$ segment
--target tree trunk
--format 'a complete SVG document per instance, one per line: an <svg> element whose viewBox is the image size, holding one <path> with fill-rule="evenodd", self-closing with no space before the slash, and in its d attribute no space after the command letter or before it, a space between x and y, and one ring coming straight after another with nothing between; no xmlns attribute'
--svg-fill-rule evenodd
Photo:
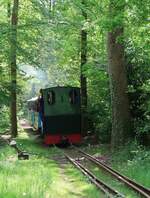
<svg viewBox="0 0 150 198"><path fill-rule="evenodd" d="M10 59L11 77L11 94L10 92L11 99L10 97L11 102L10 106L11 110L11 133L13 137L16 137L17 135L17 95L16 93L17 85L16 81L17 77L17 69L16 60L17 42L17 32L18 16L18 12L19 0L14 0L13 2L13 6L11 18L11 25L10 42Z"/></svg>
<svg viewBox="0 0 150 198"><path fill-rule="evenodd" d="M119 26L114 27L112 31L108 33L108 63L110 83L111 96L112 110L112 130L111 143L112 149L113 149L122 145L129 140L130 132L131 132L130 113L129 103L127 91L127 78L125 66L124 48L123 41L118 40L122 39L123 40L123 35L124 31L123 26L121 23L119 28ZM116 7L114 6L110 8L115 12Z"/></svg>
<svg viewBox="0 0 150 198"><path fill-rule="evenodd" d="M82 29L81 32L81 74L80 78L81 90L81 130L83 135L86 135L87 125L87 120L86 116L87 108L87 80L85 75L84 74L85 65L87 61L87 34L86 30ZM87 20L87 14L85 10L85 4L84 0L82 0L82 4L83 6L82 10L82 14L85 20Z"/></svg>
<svg viewBox="0 0 150 198"><path fill-rule="evenodd" d="M9 1L8 0L7 7L7 13L8 23L10 23L11 11L11 5Z"/></svg>

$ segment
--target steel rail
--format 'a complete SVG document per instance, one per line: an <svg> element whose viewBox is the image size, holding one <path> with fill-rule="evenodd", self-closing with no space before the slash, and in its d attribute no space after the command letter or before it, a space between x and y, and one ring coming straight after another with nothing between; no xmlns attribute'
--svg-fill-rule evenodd
<svg viewBox="0 0 150 198"><path fill-rule="evenodd" d="M129 186L129 187L133 189L138 193L144 197L146 198L150 198L150 189L147 188L143 186L142 185L135 182L129 178L121 174L117 171L113 169L109 166L101 162L94 157L86 153L79 149L78 149L75 147L76 150L81 153L86 157L99 166L111 174L119 180L123 182Z"/></svg>
<svg viewBox="0 0 150 198"><path fill-rule="evenodd" d="M116 197L120 198L124 198L125 196L121 194L117 191L111 187L109 186L105 183L99 179L94 175L86 168L76 160L73 159L66 154L64 152L65 157L75 166L86 176L88 177L90 181L96 185L99 189L109 197L111 198L115 196Z"/></svg>

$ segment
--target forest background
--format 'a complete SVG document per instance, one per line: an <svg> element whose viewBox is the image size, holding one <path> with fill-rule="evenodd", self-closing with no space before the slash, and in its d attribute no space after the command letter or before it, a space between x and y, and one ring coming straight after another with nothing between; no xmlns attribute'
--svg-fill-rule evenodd
<svg viewBox="0 0 150 198"><path fill-rule="evenodd" d="M82 80L86 82L87 94L87 107L84 113L88 115L89 124L89 128L94 134L97 140L103 143L107 143L113 140L113 144L121 145L124 140L124 135L129 127L129 139L137 139L141 144L149 145L150 121L150 13L150 2L147 0L133 0L129 1L121 0L78 0L74 1L70 0L30 0L18 1L2 0L0 3L0 116L1 120L0 125L1 134L15 122L10 118L14 110L12 109L14 97L12 90L16 91L17 99L17 117L23 117L25 110L25 104L26 100L37 95L40 88L52 86L62 85L80 86ZM121 123L119 119L125 116L127 107L120 117L118 113L116 118L114 112L122 112L124 102L119 99L124 97L123 92L119 92L122 88L117 88L118 92L115 92L117 86L115 82L121 85L120 79L125 78L127 86L126 94L129 101L130 121L132 127L117 126L116 122ZM117 68L124 68L121 72L113 67L115 65L112 56L119 60ZM122 137L121 143L117 139L117 133L120 129L124 132L118 135L118 139ZM118 102L122 105L117 106ZM124 77L121 76L123 71Z"/></svg>

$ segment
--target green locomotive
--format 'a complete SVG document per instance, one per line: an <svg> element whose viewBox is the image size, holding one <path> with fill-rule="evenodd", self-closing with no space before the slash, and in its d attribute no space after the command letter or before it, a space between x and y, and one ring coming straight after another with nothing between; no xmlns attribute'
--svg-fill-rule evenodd
<svg viewBox="0 0 150 198"><path fill-rule="evenodd" d="M30 113L31 111L38 112L38 126L41 130L41 134L44 136L44 140L45 144L56 144L60 143L64 141L67 141L71 143L79 143L81 140L81 122L80 101L80 88L76 87L53 87L49 88L43 89L42 88L40 97L39 97L33 101L32 99L28 101L28 107L30 107ZM35 108L31 108L32 106Z"/></svg>

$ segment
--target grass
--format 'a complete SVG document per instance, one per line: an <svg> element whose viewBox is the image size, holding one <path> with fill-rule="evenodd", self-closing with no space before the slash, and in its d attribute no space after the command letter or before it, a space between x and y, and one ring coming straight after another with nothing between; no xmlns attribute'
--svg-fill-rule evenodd
<svg viewBox="0 0 150 198"><path fill-rule="evenodd" d="M108 160L108 161L113 168L119 171L123 174L143 185L148 188L150 188L150 150L141 146L140 146L135 142L133 142L113 153L110 152L109 146L103 145L95 147L95 146L88 148L88 146L85 150L90 153L92 154L96 154L98 156L104 156L109 159ZM113 188L113 186L124 194L128 197L138 197L136 194L131 192L130 190L126 189L125 185L123 185L113 180L108 176L98 169L95 169L96 174L106 182L108 182Z"/></svg>
<svg viewBox="0 0 150 198"><path fill-rule="evenodd" d="M58 165L52 156L61 155L60 151L54 147L44 147L40 141L35 140L35 136L34 136L29 133L25 133L22 131L20 131L19 136L16 140L18 145L21 149L36 154L34 155L30 154L30 159L25 161L18 160L17 156L16 151L11 148L5 144L0 144L0 198L20 198L24 197L29 198L59 198L57 197L66 198L103 198L104 196L101 192L97 190L95 186L91 185L89 181L76 169L71 165L67 165L63 168ZM107 156L111 164L115 169L119 171L140 183L147 187L150 187L150 172L149 168L150 160L150 151L133 143L123 148L112 154L110 151L109 146L103 145L99 146L87 147L83 148L88 152L92 154L101 155ZM115 181L98 169L93 167L93 172L104 181L117 189L124 194L129 198L139 197L133 193L122 184Z"/></svg>
<svg viewBox="0 0 150 198"><path fill-rule="evenodd" d="M92 170L92 172L96 175L98 175L96 176L104 181L102 182L104 182L110 186L115 189L122 194L125 195L126 198L140 198L135 192L130 189L124 184L123 183L118 181L117 179L113 178L110 174L106 174L102 169L96 168L94 167ZM92 168L92 165L91 166Z"/></svg>
<svg viewBox="0 0 150 198"><path fill-rule="evenodd" d="M27 151L30 151L34 153L38 153L40 155L30 155L30 160L18 160L17 155L15 150L6 145L0 146L0 198L23 198L21 197L30 198L81 198L99 198L100 196L99 191L94 187L96 186L91 185L81 173L70 165L68 165L63 169L53 160L53 156L61 153L56 147L46 148L41 145L31 136L24 132L20 132L20 136L16 140L19 147Z"/></svg>
<svg viewBox="0 0 150 198"><path fill-rule="evenodd" d="M128 156L125 161L123 158L122 160L122 155L127 156L126 154L127 150L126 148L124 149L119 161L119 157L121 153L119 152L118 156L114 155L113 159L113 163L112 163L115 168L122 172L129 177L133 179L139 183L147 187L148 188L150 188L150 150L147 148L146 150L144 147L138 146L132 146L134 147L129 150L128 151ZM115 160L117 160L117 163L114 163Z"/></svg>
<svg viewBox="0 0 150 198"><path fill-rule="evenodd" d="M81 197L89 198L92 197L96 198L103 197L105 196L100 192L101 191L96 190L95 186L91 185L89 181L85 176L81 175L80 171L76 170L72 165L68 165L67 168L66 170L65 168L65 173L68 177L70 181L74 182L74 184L76 188L77 189L81 189L81 191L77 193L79 194L77 195L82 195ZM83 181L87 181L86 182L83 186ZM89 188L87 188L87 183L89 186ZM77 178L77 180L74 180L74 178ZM84 195L85 193L86 195L86 196Z"/></svg>

